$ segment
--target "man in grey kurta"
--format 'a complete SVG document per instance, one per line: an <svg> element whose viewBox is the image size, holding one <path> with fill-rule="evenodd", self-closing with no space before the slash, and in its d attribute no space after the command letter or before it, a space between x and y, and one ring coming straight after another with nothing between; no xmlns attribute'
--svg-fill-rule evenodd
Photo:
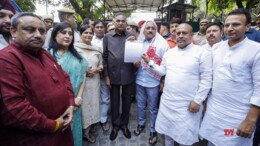
<svg viewBox="0 0 260 146"><path fill-rule="evenodd" d="M110 140L114 140L117 136L118 130L121 128L125 137L127 138L131 138L131 134L128 128L129 115L131 102L131 85L134 81L134 72L133 63L124 63L124 55L125 43L126 39L131 38L132 34L126 31L126 18L123 13L117 13L113 21L115 26L115 30L111 31L104 36L103 43L103 60L104 72L107 85L110 89L111 113L113 130L111 132L110 136ZM119 113L120 101L120 88L122 88L122 114Z"/></svg>

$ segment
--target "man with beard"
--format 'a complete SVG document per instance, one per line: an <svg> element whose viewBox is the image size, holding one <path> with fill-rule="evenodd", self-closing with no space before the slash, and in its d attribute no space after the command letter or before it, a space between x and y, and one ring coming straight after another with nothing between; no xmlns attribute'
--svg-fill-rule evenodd
<svg viewBox="0 0 260 146"><path fill-rule="evenodd" d="M206 28L208 24L208 20L206 19L202 19L204 20L201 20L199 24L200 28L198 32L194 33L193 39L195 42L195 44L201 46L207 43L206 36Z"/></svg>
<svg viewBox="0 0 260 146"><path fill-rule="evenodd" d="M9 45L12 41L12 38L10 33L11 21L12 16L15 14L15 10L11 4L9 0L3 0L0 4L0 50L4 48Z"/></svg>
<svg viewBox="0 0 260 146"><path fill-rule="evenodd" d="M165 135L165 146L174 146L174 140L182 146L189 146L199 141L198 136L202 113L202 103L206 98L211 87L212 81L212 58L210 52L201 47L191 43L193 34L192 30L192 26L186 23L178 25L176 32L176 36L177 46L173 49L168 50L163 57L161 65L156 64L153 60L149 59L148 55L144 54L142 57L152 70L160 75L166 75L165 80L165 85L161 99L159 111L157 116L155 128L157 132Z"/></svg>
<svg viewBox="0 0 260 146"><path fill-rule="evenodd" d="M245 9L236 9L228 14L224 26L224 33L228 39L227 41L223 41L214 45L213 50L214 50L213 57L213 82L212 89L207 102L207 108L202 124L201 122L200 136L208 140L210 145L223 146L251 146L257 119L260 113L260 44L248 39L245 34L250 27L251 17L249 11Z"/></svg>
<svg viewBox="0 0 260 146"><path fill-rule="evenodd" d="M69 77L62 69L48 52L42 48L45 38L45 25L39 16L32 13L20 13L13 16L10 30L12 35L15 39L11 44L4 49L0 51L0 89L2 98L0 98L0 136L1 146L33 146L37 145L52 146L73 146L73 139L70 124L72 120L74 107L74 95Z"/></svg>
<svg viewBox="0 0 260 146"><path fill-rule="evenodd" d="M206 31L206 38L208 42L207 44L206 42L206 44L201 47L203 47L209 51L213 51L212 49L213 45L221 41L222 33L223 35L222 27L219 22L215 22L211 23L207 26Z"/></svg>
<svg viewBox="0 0 260 146"><path fill-rule="evenodd" d="M129 111L130 113L132 84L134 81L134 68L133 63L124 63L124 57L125 41L128 39L135 39L135 37L130 33L126 31L126 18L124 14L119 12L119 13L115 14L115 18L112 20L115 26L115 30L108 32L103 39L103 50L104 48L103 56L104 72L106 83L110 91L111 113L112 124L113 128L110 135L110 140L113 140L117 137L120 127L125 137L129 139L131 138L131 134L128 128L129 116L130 116ZM120 97L122 100L122 114L118 113L120 112ZM123 92L120 95L120 89Z"/></svg>
<svg viewBox="0 0 260 146"><path fill-rule="evenodd" d="M138 125L134 133L137 136L141 134L145 127L146 121L146 102L149 106L150 114L150 131L149 144L153 145L157 143L157 133L155 129L155 122L158 111L158 106L160 83L161 75L158 74L150 70L148 64L142 59L138 68L136 79L136 95L138 110ZM144 45L143 46L143 50L149 57L149 59L153 60L156 64L160 65L162 58L164 54L169 48L169 46L166 41L157 31L157 24L153 21L146 21L141 29L140 34L138 40L142 41Z"/></svg>

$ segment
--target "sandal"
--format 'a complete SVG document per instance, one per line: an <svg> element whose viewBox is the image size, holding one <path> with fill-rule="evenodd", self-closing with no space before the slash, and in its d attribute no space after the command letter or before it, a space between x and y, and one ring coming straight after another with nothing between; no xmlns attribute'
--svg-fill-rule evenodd
<svg viewBox="0 0 260 146"><path fill-rule="evenodd" d="M89 133L95 133L96 130L95 125L96 124L92 124L89 129Z"/></svg>
<svg viewBox="0 0 260 146"><path fill-rule="evenodd" d="M145 126L143 125L138 125L136 130L134 130L134 134L137 136L139 136L145 128Z"/></svg>
<svg viewBox="0 0 260 146"><path fill-rule="evenodd" d="M155 145L156 144L158 140L157 133L155 132L151 133L150 132L149 143L151 145Z"/></svg>
<svg viewBox="0 0 260 146"><path fill-rule="evenodd" d="M110 126L107 122L103 123L100 122L100 125L103 131L105 132L109 130L110 128Z"/></svg>
<svg viewBox="0 0 260 146"><path fill-rule="evenodd" d="M96 141L96 137L94 135L90 134L87 136L83 136L83 139L89 142L90 143L94 144Z"/></svg>

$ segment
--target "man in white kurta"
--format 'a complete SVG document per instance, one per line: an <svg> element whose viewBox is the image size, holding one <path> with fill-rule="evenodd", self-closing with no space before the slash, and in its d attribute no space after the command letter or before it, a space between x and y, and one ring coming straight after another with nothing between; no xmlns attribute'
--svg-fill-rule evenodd
<svg viewBox="0 0 260 146"><path fill-rule="evenodd" d="M252 136L257 118L259 114L260 98L260 44L250 40L245 37L245 33L250 27L250 15L248 11L238 9L230 13L225 21L224 32L228 39L229 40L216 44L213 48L213 81L212 90L207 103L207 110L201 125L200 134L203 138L207 139L211 145L222 146L252 146Z"/></svg>
<svg viewBox="0 0 260 146"><path fill-rule="evenodd" d="M145 54L142 56L149 64L150 68L161 75L166 75L164 88L160 103L159 112L156 121L156 131L165 135L165 146L173 146L175 141L182 145L191 145L198 141L199 126L201 121L202 111L202 103L206 98L211 87L212 79L212 58L210 52L201 47L191 43L193 33L192 32L192 27L188 24L185 23L178 26L176 32L176 36L177 46L174 48L167 51L162 59L162 63L160 66L156 65L153 61L145 58L147 58Z"/></svg>

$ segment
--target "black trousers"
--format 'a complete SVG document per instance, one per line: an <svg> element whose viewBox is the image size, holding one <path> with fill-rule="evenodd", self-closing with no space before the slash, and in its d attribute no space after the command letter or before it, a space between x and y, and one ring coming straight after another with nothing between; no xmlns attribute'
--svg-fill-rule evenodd
<svg viewBox="0 0 260 146"><path fill-rule="evenodd" d="M113 128L127 128L129 120L130 111L131 103L131 90L132 85L130 84L126 84L128 85L111 85L110 94L111 112L112 124ZM119 113L120 109L120 98L121 96L122 102L122 112L121 114ZM122 88L122 95L120 96L120 88Z"/></svg>
<svg viewBox="0 0 260 146"><path fill-rule="evenodd" d="M253 146L258 146L260 143L260 118L259 116L256 124L256 127L253 140Z"/></svg>

